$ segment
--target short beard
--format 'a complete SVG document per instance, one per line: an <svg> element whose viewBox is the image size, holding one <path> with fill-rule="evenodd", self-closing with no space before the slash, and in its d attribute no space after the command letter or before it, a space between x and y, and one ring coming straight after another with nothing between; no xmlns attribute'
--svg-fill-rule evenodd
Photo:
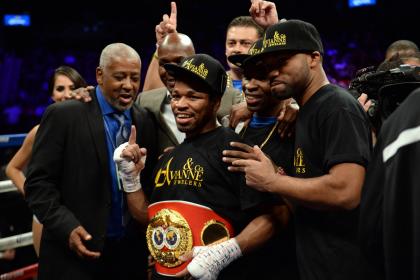
<svg viewBox="0 0 420 280"><path fill-rule="evenodd" d="M272 91L271 92L272 97L273 97L280 100L284 100L295 96L296 92L295 91L292 87L286 87L286 89L279 94L276 93Z"/></svg>

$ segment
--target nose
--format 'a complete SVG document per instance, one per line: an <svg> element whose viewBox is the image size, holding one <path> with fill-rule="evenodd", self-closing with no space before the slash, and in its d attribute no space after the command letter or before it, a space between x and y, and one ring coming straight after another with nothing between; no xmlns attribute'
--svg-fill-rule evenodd
<svg viewBox="0 0 420 280"><path fill-rule="evenodd" d="M246 82L243 82L243 87L245 90L245 92L251 92L256 90L257 88L256 84L254 83L254 79L251 79Z"/></svg>
<svg viewBox="0 0 420 280"><path fill-rule="evenodd" d="M123 89L127 91L131 91L134 87L134 83L131 79L130 77L126 77L122 82L122 85Z"/></svg>
<svg viewBox="0 0 420 280"><path fill-rule="evenodd" d="M68 87L65 87L64 91L63 92L63 96L67 97L71 97L72 90Z"/></svg>
<svg viewBox="0 0 420 280"><path fill-rule="evenodd" d="M232 53L235 54L239 54L244 53L242 46L240 42L238 42L233 46L232 51Z"/></svg>
<svg viewBox="0 0 420 280"><path fill-rule="evenodd" d="M176 109L180 110L184 110L184 109L188 108L188 102L186 97L180 97L173 101Z"/></svg>

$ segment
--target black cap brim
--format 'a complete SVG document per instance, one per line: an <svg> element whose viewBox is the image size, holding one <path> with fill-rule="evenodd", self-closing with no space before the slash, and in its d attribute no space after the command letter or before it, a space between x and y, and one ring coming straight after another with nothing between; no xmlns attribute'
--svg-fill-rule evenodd
<svg viewBox="0 0 420 280"><path fill-rule="evenodd" d="M235 54L237 55L232 55L228 57L228 61L233 64L237 66L242 68L244 64L244 61L252 55L246 54Z"/></svg>
<svg viewBox="0 0 420 280"><path fill-rule="evenodd" d="M198 75L176 64L164 64L163 66L167 72L168 71L175 79L190 81L197 83L203 86L207 93L211 93L215 90L202 78Z"/></svg>

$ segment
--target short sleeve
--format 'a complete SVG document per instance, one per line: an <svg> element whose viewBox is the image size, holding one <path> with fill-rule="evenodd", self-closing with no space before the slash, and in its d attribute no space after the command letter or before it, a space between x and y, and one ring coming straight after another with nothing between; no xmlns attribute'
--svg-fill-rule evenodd
<svg viewBox="0 0 420 280"><path fill-rule="evenodd" d="M334 165L342 163L355 163L366 167L370 158L371 152L371 134L368 121L362 114L362 112L356 111L349 108L341 108L343 109L333 111L321 125L320 131L321 143L324 143L324 151L323 166L324 170L328 170Z"/></svg>

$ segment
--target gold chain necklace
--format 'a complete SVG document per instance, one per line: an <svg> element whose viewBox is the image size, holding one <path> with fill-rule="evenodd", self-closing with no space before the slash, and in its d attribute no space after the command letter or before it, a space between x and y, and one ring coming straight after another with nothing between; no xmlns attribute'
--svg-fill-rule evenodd
<svg viewBox="0 0 420 280"><path fill-rule="evenodd" d="M260 146L259 144L260 149L264 149L263 148L269 140L274 132L278 126L279 122L277 120L275 124L272 128L268 135L261 144ZM245 134L248 127L248 125L246 125L243 130L243 131L240 136L241 138L242 139L243 139Z"/></svg>
<svg viewBox="0 0 420 280"><path fill-rule="evenodd" d="M233 80L230 74L228 73L230 72L226 72L227 76L227 83L226 88L232 88L237 89L235 88L234 88L233 84ZM242 89L240 90L239 90L241 94L241 101L244 101L245 99L245 93Z"/></svg>
<svg viewBox="0 0 420 280"><path fill-rule="evenodd" d="M233 87L233 82L231 77L229 73L227 72L226 71L227 77L227 83L226 87L228 88Z"/></svg>

